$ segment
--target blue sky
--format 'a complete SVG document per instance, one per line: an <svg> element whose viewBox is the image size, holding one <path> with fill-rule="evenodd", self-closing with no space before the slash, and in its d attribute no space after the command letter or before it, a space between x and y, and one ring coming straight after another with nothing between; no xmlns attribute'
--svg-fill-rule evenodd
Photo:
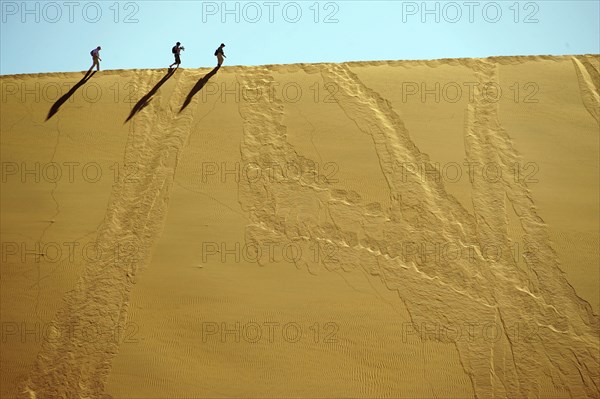
<svg viewBox="0 0 600 399"><path fill-rule="evenodd" d="M503 55L573 54L600 53L600 1L372 1L149 1L51 1L29 2L0 0L0 74L7 74L87 70L91 64L90 49L102 45L102 69L164 68L173 62L171 48L177 40L187 48L182 55L182 67L195 68L215 65L214 49L222 42L226 43L226 65L248 65L350 61L354 60L425 59Z"/></svg>

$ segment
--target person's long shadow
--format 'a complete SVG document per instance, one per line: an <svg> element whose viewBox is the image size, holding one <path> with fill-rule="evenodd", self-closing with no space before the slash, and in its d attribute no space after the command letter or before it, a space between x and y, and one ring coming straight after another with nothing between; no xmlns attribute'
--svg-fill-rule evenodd
<svg viewBox="0 0 600 399"><path fill-rule="evenodd" d="M189 105L193 98L195 94L199 92L202 89L212 76L214 76L220 67L217 66L197 82L188 95L186 99L178 112L180 113Z"/></svg>
<svg viewBox="0 0 600 399"><path fill-rule="evenodd" d="M128 117L124 123L127 123L129 120L150 103L151 99L158 90L168 79L172 77L176 69L170 69L167 73L148 93L138 101L131 111Z"/></svg>
<svg viewBox="0 0 600 399"><path fill-rule="evenodd" d="M72 87L69 91L58 99L53 105L49 111L46 120L47 122L51 118L57 113L60 108L70 97L97 72L90 69L79 82Z"/></svg>

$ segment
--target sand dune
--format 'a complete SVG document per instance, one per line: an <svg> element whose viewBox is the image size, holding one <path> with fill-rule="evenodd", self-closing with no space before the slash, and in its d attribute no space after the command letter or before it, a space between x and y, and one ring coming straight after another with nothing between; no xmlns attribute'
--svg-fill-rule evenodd
<svg viewBox="0 0 600 399"><path fill-rule="evenodd" d="M2 158L1 397L35 398L68 397L120 398L311 397L469 398L600 398L599 237L599 156L600 58L595 55L278 65L208 69L102 71L86 78L76 73L2 76L1 154Z"/></svg>

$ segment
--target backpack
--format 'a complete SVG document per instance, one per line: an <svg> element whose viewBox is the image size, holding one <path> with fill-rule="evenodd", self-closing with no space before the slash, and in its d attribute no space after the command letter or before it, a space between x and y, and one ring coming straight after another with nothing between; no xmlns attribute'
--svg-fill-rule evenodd
<svg viewBox="0 0 600 399"><path fill-rule="evenodd" d="M219 52L219 49L215 50L214 56L217 56Z"/></svg>
<svg viewBox="0 0 600 399"><path fill-rule="evenodd" d="M177 53L177 46L174 46L172 49L172 53L175 54Z"/></svg>
<svg viewBox="0 0 600 399"><path fill-rule="evenodd" d="M90 50L90 54L93 58L94 54L95 49L91 51Z"/></svg>

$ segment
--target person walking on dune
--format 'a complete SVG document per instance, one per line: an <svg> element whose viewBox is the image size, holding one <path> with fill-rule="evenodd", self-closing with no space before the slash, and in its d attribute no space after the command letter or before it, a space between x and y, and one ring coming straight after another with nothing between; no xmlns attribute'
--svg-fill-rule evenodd
<svg viewBox="0 0 600 399"><path fill-rule="evenodd" d="M96 66L98 72L100 70L100 66L99 61L102 61L100 57L99 50L100 52L101 48L99 45L97 48L93 49L90 53L91 57L92 55L93 63L88 72L90 71Z"/></svg>
<svg viewBox="0 0 600 399"><path fill-rule="evenodd" d="M226 57L224 54L223 48L225 47L225 44L221 43L221 44L216 50L214 54L217 57L218 63L217 67L219 67L222 65L224 57L225 59Z"/></svg>
<svg viewBox="0 0 600 399"><path fill-rule="evenodd" d="M181 62L180 56L180 52L186 49L180 44L182 43L178 42L177 42L175 46L172 49L172 54L173 52L175 58L175 62L169 66L170 70L175 64L177 67L178 68Z"/></svg>

